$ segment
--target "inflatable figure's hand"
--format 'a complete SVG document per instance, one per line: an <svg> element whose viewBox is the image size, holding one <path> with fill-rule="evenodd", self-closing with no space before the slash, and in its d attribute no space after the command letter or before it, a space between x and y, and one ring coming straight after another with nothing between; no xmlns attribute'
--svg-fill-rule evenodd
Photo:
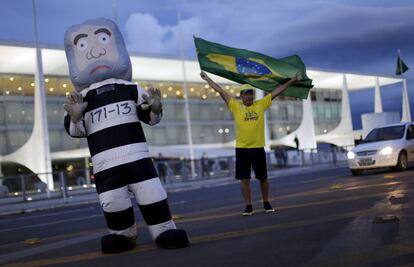
<svg viewBox="0 0 414 267"><path fill-rule="evenodd" d="M83 98L81 94L75 91L73 92L67 96L66 102L63 106L64 110L70 115L72 123L76 123L81 120L83 113L86 108L88 104L87 102L83 102Z"/></svg>
<svg viewBox="0 0 414 267"><path fill-rule="evenodd" d="M160 114L162 110L161 95L160 90L155 88L155 89L151 87L148 91L148 95L144 95L142 96L146 103L143 104L142 107L145 111L146 110L150 108L153 113L157 115L159 115Z"/></svg>

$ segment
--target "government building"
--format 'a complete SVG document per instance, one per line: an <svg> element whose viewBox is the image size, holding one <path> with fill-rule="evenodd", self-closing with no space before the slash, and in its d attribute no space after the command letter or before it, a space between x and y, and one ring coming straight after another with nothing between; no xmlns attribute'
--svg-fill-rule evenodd
<svg viewBox="0 0 414 267"><path fill-rule="evenodd" d="M12 43L0 43L0 164L4 174L13 175L13 166L21 166L35 173L47 173L72 161L87 166L90 157L87 147L86 139L77 139L69 137L63 127L64 110L62 106L66 97L73 89L68 72L68 67L64 50L59 47L41 46L42 72L38 72L35 47L29 45ZM150 148L151 156L173 158L198 159L205 153L211 157L234 154L234 143L235 135L231 112L227 108L220 96L201 79L198 62L190 60L184 62L180 59L149 57L131 54L133 81L144 88L155 87L161 90L163 105L163 119L157 126L143 125ZM404 82L402 78L344 72L337 72L308 68L307 73L314 83L307 100L303 100L281 96L273 103L266 116L266 142L268 150L277 147L295 147L295 136L299 141L299 150L315 150L320 142L346 148L353 147L356 134L352 126L350 105L348 93L354 90L371 89L375 90L375 112L382 112L380 87ZM234 97L239 97L239 84L212 75L210 76ZM403 109L402 120L411 120L406 95L403 94ZM256 90L256 98L263 98L263 91Z"/></svg>

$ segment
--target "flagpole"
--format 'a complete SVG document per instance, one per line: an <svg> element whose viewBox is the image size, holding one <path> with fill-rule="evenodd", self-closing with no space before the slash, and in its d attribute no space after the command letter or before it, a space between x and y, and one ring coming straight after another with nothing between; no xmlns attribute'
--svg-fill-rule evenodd
<svg viewBox="0 0 414 267"><path fill-rule="evenodd" d="M54 190L53 178L51 173L52 171L51 165L50 146L49 139L48 122L46 101L44 80L43 66L41 50L39 45L36 6L35 0L32 0L33 23L34 31L34 37L36 53L36 61L35 84L35 95L34 99L35 103L34 118L34 123L32 137L36 130L44 136L42 141L35 140L41 143L44 156L44 169L46 173L42 174L47 182L48 187L47 192L47 196L50 197L50 190ZM40 129L35 129L37 121ZM40 102L36 104L36 99ZM36 107L40 107L37 110ZM37 98L36 95L40 96Z"/></svg>
<svg viewBox="0 0 414 267"><path fill-rule="evenodd" d="M184 43L181 22L181 18L180 13L181 12L177 11L177 17L179 29L180 45L180 51L182 63L183 79L184 98L185 104L185 114L187 130L187 136L190 156L191 172L191 178L195 178L195 172L194 155L194 151L192 139L191 122L188 99L189 97L187 85L186 75L186 71L184 53Z"/></svg>
<svg viewBox="0 0 414 267"><path fill-rule="evenodd" d="M112 3L113 15L115 23L118 24L118 18L117 9L117 5L116 1L118 0L113 0Z"/></svg>
<svg viewBox="0 0 414 267"><path fill-rule="evenodd" d="M398 65L403 84L402 101L402 116L401 121L406 122L410 122L411 120L411 114L409 102L407 87L406 80L403 76L403 72L402 63L401 52L399 48L398 51Z"/></svg>

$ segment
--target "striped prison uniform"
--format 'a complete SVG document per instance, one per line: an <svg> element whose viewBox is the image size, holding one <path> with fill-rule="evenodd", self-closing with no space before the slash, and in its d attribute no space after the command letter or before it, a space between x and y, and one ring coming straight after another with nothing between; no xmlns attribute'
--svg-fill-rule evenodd
<svg viewBox="0 0 414 267"><path fill-rule="evenodd" d="M123 235L132 238L136 238L136 227L133 209L130 199L129 190L133 193L153 239L163 232L167 230L176 228L170 213L166 193L161 183L150 156L143 130L140 121L152 125L158 123L161 117L141 108L144 101L142 95L147 93L140 87L135 84L126 81L115 79L109 79L101 82L96 83L81 91L84 100L88 105L81 120L76 124L71 122L69 114L65 116L64 123L67 132L73 137L86 137L87 139L93 165L96 187L110 233Z"/></svg>

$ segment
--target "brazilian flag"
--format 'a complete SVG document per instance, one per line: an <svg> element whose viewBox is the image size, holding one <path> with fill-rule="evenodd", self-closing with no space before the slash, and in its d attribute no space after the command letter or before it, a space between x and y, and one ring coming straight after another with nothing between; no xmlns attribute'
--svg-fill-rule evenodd
<svg viewBox="0 0 414 267"><path fill-rule="evenodd" d="M255 87L263 90L269 92L273 91L276 87L286 82L298 72L301 74L301 79L282 93L282 95L306 99L308 96L309 90L313 87L312 82L306 75L306 68L299 56L295 55L279 59L275 59L259 53L242 49L233 48L194 37L195 44L199 63L202 70L209 72L228 79L242 84L247 83Z"/></svg>

